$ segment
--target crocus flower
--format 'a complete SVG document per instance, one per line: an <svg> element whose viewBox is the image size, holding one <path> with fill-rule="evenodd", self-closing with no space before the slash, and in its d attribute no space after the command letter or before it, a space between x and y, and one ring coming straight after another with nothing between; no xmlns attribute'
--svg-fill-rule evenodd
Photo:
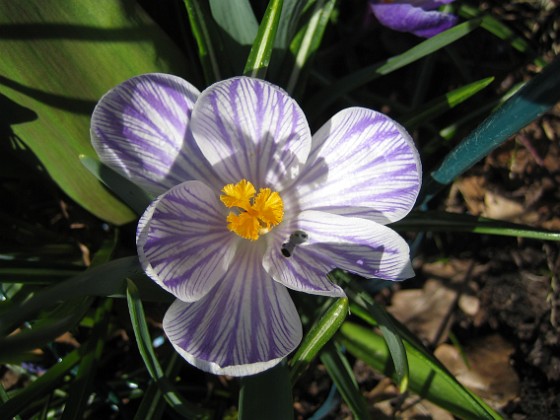
<svg viewBox="0 0 560 420"><path fill-rule="evenodd" d="M434 10L443 5L451 2L454 0L370 0L371 9L381 24L394 30L402 32L409 32L421 37L429 38L440 33L456 24L457 20L456 16Z"/></svg>
<svg viewBox="0 0 560 420"><path fill-rule="evenodd" d="M339 112L312 137L305 116L297 103L278 87L258 79L238 77L218 82L200 93L191 84L173 75L149 74L129 79L106 94L92 113L92 143L103 162L157 197L141 217L137 231L137 246L140 262L148 276L177 298L166 313L162 325L172 345L191 364L211 373L241 376L257 373L277 364L298 346L302 337L301 321L287 289L325 296L342 297L345 292L327 279L326 274L336 266L367 277L400 280L413 276L407 243L385 224L399 220L409 212L416 199L420 184L420 161L412 140L402 127L384 115L365 108L350 108Z"/></svg>

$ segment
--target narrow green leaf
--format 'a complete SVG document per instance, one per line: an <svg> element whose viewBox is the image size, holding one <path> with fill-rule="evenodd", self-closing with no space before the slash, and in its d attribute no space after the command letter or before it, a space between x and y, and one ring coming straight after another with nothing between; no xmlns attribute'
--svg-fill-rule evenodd
<svg viewBox="0 0 560 420"><path fill-rule="evenodd" d="M81 358L78 371L70 389L61 419L66 420L85 418L84 413L88 403L88 399L94 389L94 379L107 337L107 332L112 304L112 299L106 299L97 309L95 315L95 321L89 341L92 343L88 345L89 351Z"/></svg>
<svg viewBox="0 0 560 420"><path fill-rule="evenodd" d="M72 367L78 363L82 353L87 349L83 348L75 350L63 357L63 359L52 367L46 372L33 382L21 390L16 392L8 401L0 405L0 419L10 419L20 413L29 405L31 401L37 401L42 396L51 392L64 377Z"/></svg>
<svg viewBox="0 0 560 420"><path fill-rule="evenodd" d="M291 368L290 375L291 382L295 383L299 377L320 351L336 332L348 314L348 298L339 298L334 300L322 315L318 318L304 338L297 351L291 359L289 364Z"/></svg>
<svg viewBox="0 0 560 420"><path fill-rule="evenodd" d="M138 186L102 163L97 159L84 155L80 155L80 161L87 169L92 174L105 185L121 200L125 203L138 215L142 215L153 199L152 197Z"/></svg>
<svg viewBox="0 0 560 420"><path fill-rule="evenodd" d="M390 73L422 58L452 43L465 36L475 29L480 25L480 19L475 19L456 26L446 31L424 41L401 54L374 65L365 68L341 78L328 87L324 89L311 98L305 106L312 118L316 118L319 114L322 111L341 96L382 76Z"/></svg>
<svg viewBox="0 0 560 420"><path fill-rule="evenodd" d="M140 289L142 297L149 300L172 301L172 297L166 292L145 276L136 256L117 259L103 265L91 268L79 275L62 282L43 289L25 301L12 304L0 314L0 334L7 334L16 326L28 320L38 312L52 306L58 302L83 296L115 296L124 297L126 292L126 278L131 277L142 286Z"/></svg>
<svg viewBox="0 0 560 420"><path fill-rule="evenodd" d="M181 52L134 0L119 1L101 0L93 8L89 2L62 2L55 0L47 0L23 6L21 2L0 1L0 24L2 31L0 38L0 49L3 53L0 63L0 94L28 112L22 113L23 120L7 112L12 118L3 121L34 153L57 184L75 201L98 217L117 225L129 222L135 218L133 213L106 190L81 164L78 158L80 154L95 155L90 140L90 117L95 105L102 95L121 82L135 75L152 72L163 72L183 75L188 72L186 60Z"/></svg>
<svg viewBox="0 0 560 420"><path fill-rule="evenodd" d="M440 115L446 111L455 107L483 89L493 81L495 77L490 77L465 85L427 103L422 105L420 109L417 109L400 118L403 125L409 129L414 128L420 124L432 119Z"/></svg>
<svg viewBox="0 0 560 420"><path fill-rule="evenodd" d="M58 306L55 310L48 313L41 319L33 324L32 328L28 329L24 329L19 333L10 335L6 337L0 337L0 363L5 362L11 359L12 355L31 350L41 347L52 341L57 337L77 325L91 305L93 300L87 297L82 297L66 301Z"/></svg>
<svg viewBox="0 0 560 420"><path fill-rule="evenodd" d="M342 270L335 270L329 274L339 282L343 284L346 293L350 299L368 312L376 321L382 332L385 339L391 355L395 369L397 382L402 393L407 389L409 380L409 367L404 345L397 328L393 322L391 317L372 299L370 295L360 289L358 283L352 277Z"/></svg>
<svg viewBox="0 0 560 420"><path fill-rule="evenodd" d="M486 12L482 12L479 8L476 8L464 3L462 3L459 8L459 14L468 19L482 16L481 27L504 41L509 43L512 47L526 55L535 57L535 51L534 51L526 40L518 35L505 24ZM542 59L538 58L536 61L538 65L544 65L545 63Z"/></svg>
<svg viewBox="0 0 560 420"><path fill-rule="evenodd" d="M242 73L249 50L254 41L258 31L258 23L251 6L249 0L210 0L209 3L212 15L217 25L218 33L221 38L223 46L222 56L218 62L221 66L222 70L222 76L224 76L224 62L229 62L233 75L238 75Z"/></svg>
<svg viewBox="0 0 560 420"><path fill-rule="evenodd" d="M152 381L145 392L141 403L134 417L135 420L157 420L161 418L165 410L166 404L162 391L156 382ZM182 362L177 352L173 352L170 357L168 364L165 370L165 377L172 380L179 372Z"/></svg>
<svg viewBox="0 0 560 420"><path fill-rule="evenodd" d="M260 25L244 69L244 74L251 77L256 77L264 79L267 71L275 42L276 35L283 6L283 0L270 0L267 8Z"/></svg>
<svg viewBox="0 0 560 420"><path fill-rule="evenodd" d="M431 173L421 194L423 198L421 202L426 203L432 199L442 188L450 183L456 178L522 128L534 120L560 100L560 59L557 58L494 112L473 131L455 148L448 154L436 170Z"/></svg>
<svg viewBox="0 0 560 420"><path fill-rule="evenodd" d="M132 280L127 279L127 287L126 292L129 311L131 321L139 351L150 376L158 385L162 391L165 399L170 406L179 414L187 418L199 418L206 417L206 413L198 409L185 400L178 392L170 381L165 376L154 350L145 317L143 308L138 289Z"/></svg>
<svg viewBox="0 0 560 420"><path fill-rule="evenodd" d="M452 213L440 211L413 211L402 220L392 224L391 227L398 231L422 231L445 232L469 232L481 234L519 237L542 240L560 241L560 232L548 231L518 224L464 214Z"/></svg>
<svg viewBox="0 0 560 420"><path fill-rule="evenodd" d="M410 368L410 389L422 397L444 408L460 418L490 419L501 419L500 415L493 410L480 399L465 388L430 354L418 344L405 340L405 346ZM388 346L381 336L366 328L346 321L341 327L338 338L348 351L356 357L366 362L378 371L389 375L394 374L391 368Z"/></svg>
<svg viewBox="0 0 560 420"><path fill-rule="evenodd" d="M72 269L33 268L11 268L8 267L4 268L0 268L0 282L5 283L43 284L50 284L59 282L72 276L78 274L82 271L76 268Z"/></svg>
<svg viewBox="0 0 560 420"><path fill-rule="evenodd" d="M352 411L356 419L366 419L370 418L367 404L360 391L351 367L344 355L331 341L323 349L320 358L326 369L341 395Z"/></svg>
<svg viewBox="0 0 560 420"><path fill-rule="evenodd" d="M188 14L192 33L196 41L198 49L198 53L205 77L206 84L209 85L221 79L221 74L218 61L218 56L213 44L214 40L211 35L211 27L212 23L209 12L206 8L205 2L198 0L183 0Z"/></svg>
<svg viewBox="0 0 560 420"><path fill-rule="evenodd" d="M241 379L241 388L239 396L239 420L245 420L263 419L272 420L288 420L293 418L293 404L291 384L287 367L281 363L273 368L256 375L248 376Z"/></svg>
<svg viewBox="0 0 560 420"><path fill-rule="evenodd" d="M288 93L293 94L298 83L301 73L308 63L310 59L318 48L322 40L324 32L328 23L335 4L337 0L317 0L315 4L313 12L308 23L302 29L295 38L290 47L290 49L295 58L291 74L288 82L287 89Z"/></svg>

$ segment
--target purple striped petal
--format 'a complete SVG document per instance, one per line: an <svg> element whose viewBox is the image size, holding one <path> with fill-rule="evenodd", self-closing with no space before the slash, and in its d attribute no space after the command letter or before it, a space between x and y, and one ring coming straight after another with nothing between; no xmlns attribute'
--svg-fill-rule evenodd
<svg viewBox="0 0 560 420"><path fill-rule="evenodd" d="M286 194L288 202L299 201L300 210L317 210L369 219L385 224L399 220L411 210L417 197L421 183L421 163L413 141L404 128L383 114L364 108L348 108L338 113L313 136L313 147L307 165L302 173L301 179L295 184L296 198L291 198L291 194Z"/></svg>
<svg viewBox="0 0 560 420"><path fill-rule="evenodd" d="M175 348L188 362L205 371L215 374L242 376L255 374L274 366L296 348L302 337L301 321L286 288L272 280L261 267L262 251L252 243L246 242L245 247L241 248L228 272L213 290L198 302L186 303L177 300L168 310L163 321L164 330Z"/></svg>
<svg viewBox="0 0 560 420"><path fill-rule="evenodd" d="M290 258L281 253L282 244L289 240L287 236L278 239L268 248L262 264L272 277L289 288L307 293L334 296L345 296L341 289L327 281L326 274L337 267L368 278L374 277L394 281L403 280L414 276L409 255L409 248L403 238L390 228L368 220L341 216L317 211L304 211L290 225L290 229L304 231L308 237L307 241L295 247Z"/></svg>
<svg viewBox="0 0 560 420"><path fill-rule="evenodd" d="M217 197L217 193L200 181L187 181L173 188L156 200L146 211L139 222L137 234L137 246L140 262L146 274L162 287L183 301L190 302L200 300L223 277L231 263L240 238L226 229L226 209Z"/></svg>
<svg viewBox="0 0 560 420"><path fill-rule="evenodd" d="M221 177L223 184L236 183L245 178L254 184L257 189L269 187L277 191L289 184L298 176L300 168L306 161L311 144L311 137L307 121L298 104L281 89L265 81L244 77L237 77L213 84L201 94L193 110L192 129L194 137L204 155Z"/></svg>
<svg viewBox="0 0 560 420"><path fill-rule="evenodd" d="M409 32L421 37L429 38L438 34L450 28L455 25L457 21L457 17L453 15L433 10L428 10L438 6L437 1L430 1L426 2L418 2L420 7L410 4L386 3L372 3L371 8L376 17L382 25L394 30L402 32Z"/></svg>
<svg viewBox="0 0 560 420"><path fill-rule="evenodd" d="M92 115L91 130L92 143L102 162L154 195L159 195L175 185L187 180L198 179L212 180L214 175L194 141L188 127L190 122L192 108L199 94L198 90L189 83L175 76L164 74L146 74L127 80L110 91L101 98Z"/></svg>

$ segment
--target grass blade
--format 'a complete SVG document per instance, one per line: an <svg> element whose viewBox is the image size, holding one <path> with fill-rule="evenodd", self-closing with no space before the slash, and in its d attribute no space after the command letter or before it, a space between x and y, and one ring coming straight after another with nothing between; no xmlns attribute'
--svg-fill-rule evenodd
<svg viewBox="0 0 560 420"><path fill-rule="evenodd" d="M365 419L370 418L367 405L359 389L351 367L346 358L338 348L330 341L323 349L321 353L320 358L326 369L344 400L348 405L357 419Z"/></svg>
<svg viewBox="0 0 560 420"><path fill-rule="evenodd" d="M318 114L341 96L370 82L384 75L392 72L420 59L452 43L465 36L478 27L480 23L480 19L475 19L456 26L446 31L424 41L410 49L399 55L388 59L380 63L365 68L339 79L327 88L324 89L310 99L304 107L307 109L311 119L317 118Z"/></svg>
<svg viewBox="0 0 560 420"><path fill-rule="evenodd" d="M422 231L445 232L470 232L480 234L518 237L541 240L560 241L560 232L548 231L518 224L464 214L450 213L439 211L428 211L424 212L412 211L406 218L391 225L391 227L398 231Z"/></svg>
<svg viewBox="0 0 560 420"><path fill-rule="evenodd" d="M139 350L145 365L151 377L158 385L163 393L164 397L167 402L177 413L186 418L201 418L206 417L206 414L189 403L179 394L171 382L165 376L152 345L152 341L150 336L138 290L133 281L129 279L127 281L127 299L130 317Z"/></svg>
<svg viewBox="0 0 560 420"><path fill-rule="evenodd" d="M260 25L254 42L250 51L248 59L243 73L248 76L264 79L270 62L283 5L283 0L271 0L269 3Z"/></svg>

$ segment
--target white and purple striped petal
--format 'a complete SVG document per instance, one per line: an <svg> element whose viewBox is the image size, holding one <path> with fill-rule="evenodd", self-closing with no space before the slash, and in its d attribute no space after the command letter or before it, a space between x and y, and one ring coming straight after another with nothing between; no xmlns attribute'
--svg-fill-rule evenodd
<svg viewBox="0 0 560 420"><path fill-rule="evenodd" d="M210 167L203 157L193 139L189 129L192 109L199 94L198 90L189 83L178 77L165 74L146 74L127 80L110 91L101 98L92 115L91 128L92 143L102 162L154 195L159 195L175 185L187 180L204 179L210 182L215 179Z"/></svg>
<svg viewBox="0 0 560 420"><path fill-rule="evenodd" d="M178 353L194 366L211 373L238 376L253 375L274 366L296 348L302 337L301 321L286 288L270 278L261 267L262 251L257 247L240 247L235 263L211 292L197 302L187 303L178 300L168 309L163 322L164 330Z"/></svg>
<svg viewBox="0 0 560 420"><path fill-rule="evenodd" d="M288 238L279 238L268 248L263 261L264 267L273 278L289 288L307 293L332 296L344 296L343 291L335 285L328 283L326 274L337 267L365 277L372 277L396 281L403 280L414 276L409 256L409 247L402 237L390 228L365 219L347 217L316 211L304 211L290 225L290 229L306 232L308 239L303 243L295 247L291 256L287 257L281 252L282 242Z"/></svg>
<svg viewBox="0 0 560 420"><path fill-rule="evenodd" d="M381 24L391 29L402 32L409 32L421 37L429 38L438 34L450 28L455 25L457 21L457 17L453 15L433 10L443 4L451 1L439 1L435 0L425 1L416 0L418 1L400 2L370 2L371 9Z"/></svg>
<svg viewBox="0 0 560 420"><path fill-rule="evenodd" d="M256 188L272 187L278 191L293 182L297 177L301 167L306 161L311 145L311 136L307 120L297 103L280 88L262 80L244 77L237 77L216 83L203 91L195 105L192 118L192 129L194 137L202 152L222 179L223 184L236 183L245 178L253 183Z"/></svg>
<svg viewBox="0 0 560 420"><path fill-rule="evenodd" d="M187 181L173 188L158 198L146 211L139 222L137 234L137 247L141 264L148 276L179 299L186 302L197 301L207 294L225 274L232 263L238 243L241 239L226 229L226 210L214 191L200 181Z"/></svg>
<svg viewBox="0 0 560 420"><path fill-rule="evenodd" d="M383 114L364 108L348 108L335 115L313 136L313 144L309 159L300 179L286 195L288 203L297 202L300 210L317 210L349 216L364 218L385 224L399 220L409 212L415 203L421 184L421 163L412 139L400 125Z"/></svg>

